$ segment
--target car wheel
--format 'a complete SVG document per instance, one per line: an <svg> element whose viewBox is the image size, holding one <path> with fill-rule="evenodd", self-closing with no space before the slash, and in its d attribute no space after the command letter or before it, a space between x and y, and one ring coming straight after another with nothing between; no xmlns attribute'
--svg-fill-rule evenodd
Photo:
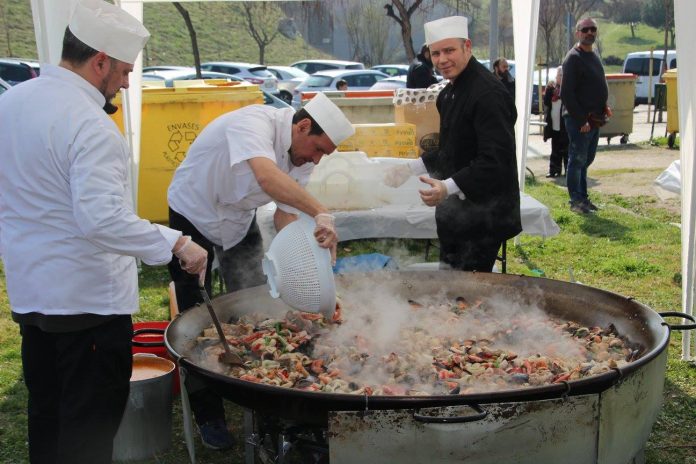
<svg viewBox="0 0 696 464"><path fill-rule="evenodd" d="M287 91L283 90L279 92L278 98L279 98L288 104L292 104L292 94Z"/></svg>

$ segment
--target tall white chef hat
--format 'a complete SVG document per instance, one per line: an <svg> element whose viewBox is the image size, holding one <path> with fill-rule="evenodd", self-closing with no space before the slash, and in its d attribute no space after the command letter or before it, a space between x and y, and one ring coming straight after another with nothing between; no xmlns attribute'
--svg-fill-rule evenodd
<svg viewBox="0 0 696 464"><path fill-rule="evenodd" d="M355 133L355 129L340 109L326 96L323 93L319 92L303 107L309 114L325 132L335 145L339 145L344 140L351 136Z"/></svg>
<svg viewBox="0 0 696 464"><path fill-rule="evenodd" d="M141 22L120 8L114 5L101 0L79 0L75 6L68 26L70 30L79 40L96 50L101 51L113 58L128 63L133 64L149 38L150 34Z"/></svg>
<svg viewBox="0 0 696 464"><path fill-rule="evenodd" d="M428 22L424 24L425 38L425 42L429 45L444 39L457 38L468 39L468 19L463 16L451 16Z"/></svg>

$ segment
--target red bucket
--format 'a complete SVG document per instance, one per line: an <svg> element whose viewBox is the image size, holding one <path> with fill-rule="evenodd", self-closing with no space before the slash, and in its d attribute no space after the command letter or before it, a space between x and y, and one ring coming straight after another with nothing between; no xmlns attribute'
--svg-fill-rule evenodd
<svg viewBox="0 0 696 464"><path fill-rule="evenodd" d="M164 339L164 332L169 323L168 321L149 321L145 322L138 322L133 324L134 334L132 341L132 353L150 353L162 358L172 360L176 365L176 361L170 357L165 346ZM172 388L174 395L178 395L180 390L178 366L174 369L174 378L172 384Z"/></svg>

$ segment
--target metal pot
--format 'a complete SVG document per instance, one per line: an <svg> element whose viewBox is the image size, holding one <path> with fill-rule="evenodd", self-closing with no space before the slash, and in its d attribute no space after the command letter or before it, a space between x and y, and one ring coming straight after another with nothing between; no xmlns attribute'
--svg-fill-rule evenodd
<svg viewBox="0 0 696 464"><path fill-rule="evenodd" d="M168 350L190 374L200 377L223 396L236 403L259 412L306 423L328 426L332 440L331 457L341 456L341 444L345 445L344 458L339 462L361 462L352 443L364 441L372 463L377 455L393 460L395 449L389 448L403 446L390 435L381 437L377 431L394 430L395 419L411 442L415 435L410 432L441 427L463 427L483 427L484 432L506 424L511 436L523 437L528 435L514 432L515 419L524 423L531 421L550 430L566 430L555 441L578 451L591 442L594 450L586 462L624 462L626 456L634 457L642 447L658 414L661 404L670 328L694 328L667 325L659 314L633 299L590 287L552 280L511 275L449 271L426 272L383 272L338 276L336 282L340 293L349 291L369 279L376 291L406 299L419 299L429 295L443 295L452 299L460 295L475 298L498 296L535 303L550 315L592 326L613 324L621 334L645 347L643 357L624 366L598 376L557 384L484 393L425 397L363 396L309 392L252 383L214 373L193 362L195 339L210 322L204 307L193 308L171 323L165 335ZM261 286L222 296L214 301L219 316L224 320L255 312L282 316L289 308L280 301L270 298L266 286ZM628 446L611 446L606 437L620 437L628 442ZM528 456L533 459L549 459L560 456L530 452ZM474 414L462 413L461 408L469 404L475 409ZM451 439L455 450L461 448L461 437ZM424 408L439 408L435 414L424 414ZM483 439L486 449L499 448ZM451 459L452 451L446 447L441 451ZM380 425L370 424L369 416L377 418ZM436 456L429 452L432 462L438 462ZM682 317L691 317L678 313L668 313ZM515 462L528 462L521 458Z"/></svg>

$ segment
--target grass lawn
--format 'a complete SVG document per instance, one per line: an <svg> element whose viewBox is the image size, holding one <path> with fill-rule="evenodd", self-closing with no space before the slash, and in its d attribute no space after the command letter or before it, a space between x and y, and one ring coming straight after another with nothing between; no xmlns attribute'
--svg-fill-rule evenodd
<svg viewBox="0 0 696 464"><path fill-rule="evenodd" d="M597 215L579 216L568 211L566 191L551 184L537 184L529 180L526 191L550 208L554 219L562 229L558 236L544 240L535 237L521 236L518 246L508 246L508 273L532 275L532 270L540 270L551 279L568 280L571 272L578 281L588 285L632 296L659 311L679 310L681 303L680 230L669 223L679 223L679 217L656 208L645 199L627 201L621 197L593 195L593 201L602 208ZM680 361L681 341L680 334L675 332L671 339L663 409L647 444L646 459L651 464L696 464L696 443L691 432L696 414L696 369L693 364ZM0 284L0 463L27 463L25 404L26 394L22 381L18 331L10 316L3 275ZM162 320L168 317L168 276L165 269L145 267L141 275L141 311L135 320ZM399 256L423 256L423 241L358 241L341 244L341 255L349 255L376 251ZM177 399L175 403L173 449L149 462L187 464L188 459L183 443L181 417ZM206 450L197 445L198 462L215 463L243 462L243 447L238 445L232 453L219 453ZM242 443L240 409L230 405L228 409L230 422Z"/></svg>

